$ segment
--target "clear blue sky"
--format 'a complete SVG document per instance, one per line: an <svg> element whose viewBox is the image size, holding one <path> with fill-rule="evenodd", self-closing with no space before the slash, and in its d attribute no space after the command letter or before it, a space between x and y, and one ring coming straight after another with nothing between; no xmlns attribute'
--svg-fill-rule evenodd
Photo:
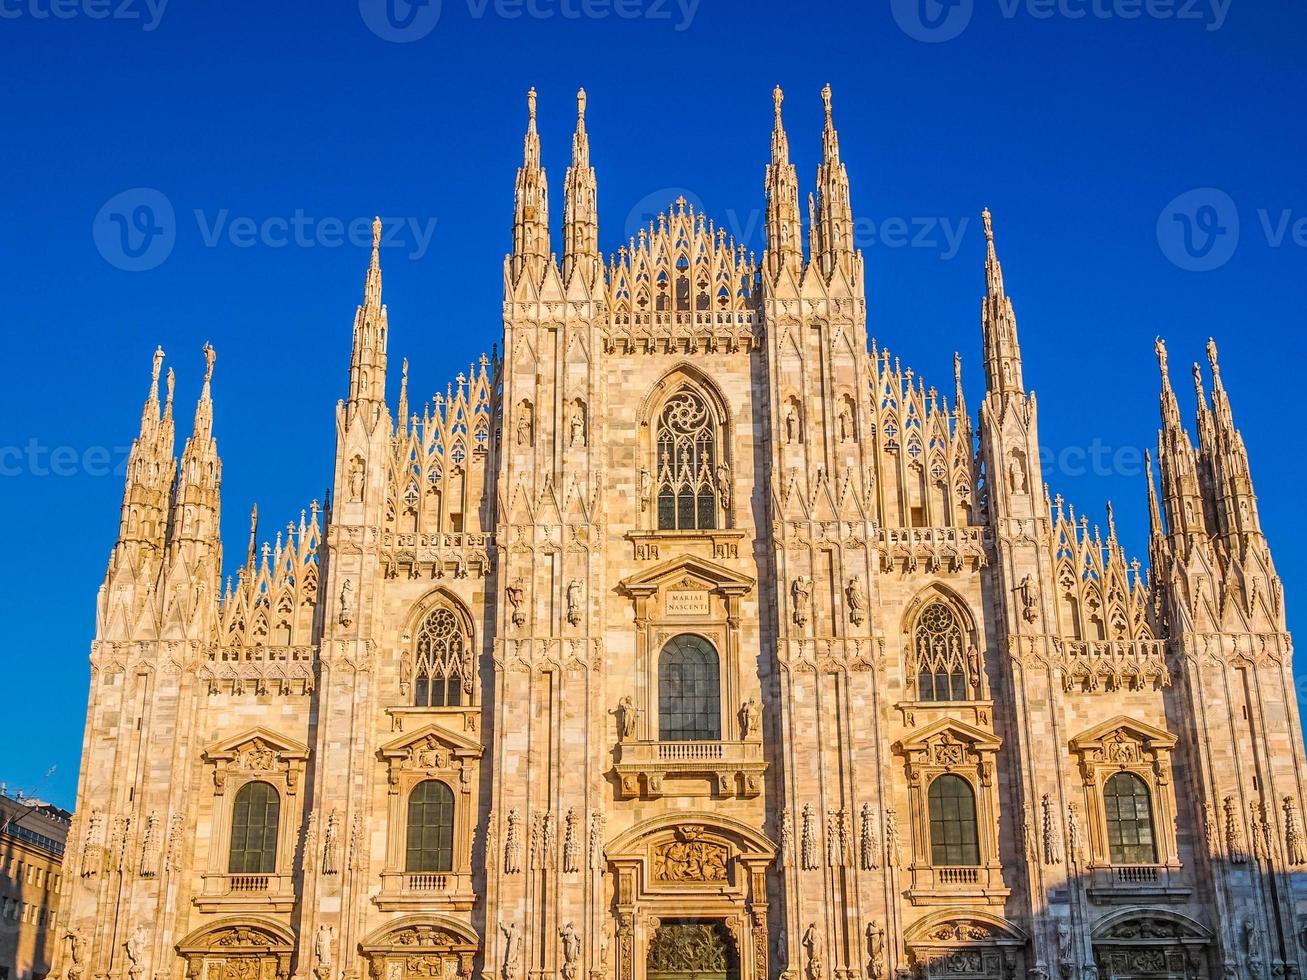
<svg viewBox="0 0 1307 980"><path fill-rule="evenodd" d="M243 553L250 504L256 500L270 536L330 481L334 404L345 390L352 312L361 295L366 248L340 243L338 227L379 214L402 223L383 259L393 362L409 357L414 400L436 392L500 337L501 257L507 249L527 87L536 85L557 228L577 87L586 86L604 249L615 250L630 223L683 193L757 247L774 83L785 86L787 123L805 194L811 187L820 144L820 85L830 81L868 268L871 332L931 383L949 388L953 350L963 353L972 407L980 398L981 207L992 207L1026 356L1025 381L1039 392L1047 480L1095 522L1111 497L1128 550L1147 558L1141 450L1155 442L1158 385L1152 337L1166 336L1183 406L1192 414L1188 366L1214 334L1252 461L1265 525L1286 587L1291 625L1305 625L1307 549L1295 550L1303 466L1297 416L1307 282L1307 196L1301 51L1307 20L1304 4L1245 0L994 0L877 0L867 3L680 0L444 0L439 9L386 0L223 0L0 0L0 130L7 189L0 235L8 373L0 394L0 511L9 517L0 582L9 622L5 659L9 738L0 739L0 779L71 805L79 760L95 599L115 533L123 481L116 469L136 429L153 347L162 343L178 373L179 452L202 374L201 343L216 345L216 433L224 460L223 519L229 568Z"/></svg>

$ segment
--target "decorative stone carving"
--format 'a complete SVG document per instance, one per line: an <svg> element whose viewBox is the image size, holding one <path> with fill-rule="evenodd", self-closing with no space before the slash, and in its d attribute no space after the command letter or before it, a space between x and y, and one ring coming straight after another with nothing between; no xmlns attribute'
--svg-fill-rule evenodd
<svg viewBox="0 0 1307 980"><path fill-rule="evenodd" d="M517 808L511 808L507 815L507 829L504 856L504 871L508 874L518 874L521 870L520 816Z"/></svg>
<svg viewBox="0 0 1307 980"><path fill-rule="evenodd" d="M865 936L868 959L867 966L867 974L870 980L879 980L883 977L884 973L885 930L876 920L872 920L866 927Z"/></svg>
<svg viewBox="0 0 1307 980"><path fill-rule="evenodd" d="M317 962L313 970L316 980L329 980L331 975L334 941L334 929L330 925L320 924L314 937L314 955Z"/></svg>
<svg viewBox="0 0 1307 980"><path fill-rule="evenodd" d="M1225 841L1227 853L1231 862L1235 864L1241 864L1246 863L1247 857L1244 847L1241 822L1235 800L1232 795L1227 795L1223 802L1225 817Z"/></svg>
<svg viewBox="0 0 1307 980"><path fill-rule="evenodd" d="M68 953L68 966L65 976L67 980L81 980L84 971L87 947L87 941L81 930L73 929L68 932L65 937Z"/></svg>
<svg viewBox="0 0 1307 980"><path fill-rule="evenodd" d="M329 813L324 834L322 872L328 876L335 876L340 872L339 818L337 809L332 809Z"/></svg>
<svg viewBox="0 0 1307 980"><path fill-rule="evenodd" d="M625 695L619 701L617 707L613 713L616 717L619 739L624 741L634 738L636 733L636 708L633 700L629 695Z"/></svg>
<svg viewBox="0 0 1307 980"><path fill-rule="evenodd" d="M860 868L865 871L874 870L879 867L878 847L874 822L874 811L871 803L867 802L862 805L860 813L860 835L859 840Z"/></svg>
<svg viewBox="0 0 1307 980"><path fill-rule="evenodd" d="M150 930L146 923L139 923L132 931L123 946L129 962L128 975L131 980L138 980L145 969L145 962L148 951Z"/></svg>
<svg viewBox="0 0 1307 980"><path fill-rule="evenodd" d="M1287 863L1293 866L1299 866L1307 862L1307 854L1305 854L1301 832L1299 827L1296 804L1292 797L1284 796L1282 806L1284 817L1284 831L1285 853Z"/></svg>
<svg viewBox="0 0 1307 980"><path fill-rule="evenodd" d="M145 879L154 878L158 871L160 855L162 844L159 817L157 811L151 811L147 818L141 849L141 858L139 868L140 876Z"/></svg>
<svg viewBox="0 0 1307 980"><path fill-rule="evenodd" d="M897 825L896 810L892 807L886 807L884 824L887 859L888 867L897 868L900 863L900 839Z"/></svg>
<svg viewBox="0 0 1307 980"><path fill-rule="evenodd" d="M103 839L104 816L98 811L92 811L87 821L86 835L83 843L80 873L83 878L93 878L98 874L102 861L101 851Z"/></svg>
<svg viewBox="0 0 1307 980"><path fill-rule="evenodd" d="M801 852L801 866L803 870L814 870L818 867L816 844L815 814L812 805L809 803L804 805L802 813L802 822L800 848Z"/></svg>
<svg viewBox="0 0 1307 980"><path fill-rule="evenodd" d="M525 595L525 590L522 578L520 576L513 579L506 587L505 592L507 600L511 608L511 620L514 626L521 627L525 622L525 611L523 607Z"/></svg>
<svg viewBox="0 0 1307 980"><path fill-rule="evenodd" d="M342 585L339 598L339 608L337 621L339 625L347 629L353 625L355 602L353 581L346 578Z"/></svg>
<svg viewBox="0 0 1307 980"><path fill-rule="evenodd" d="M1062 860L1060 832L1057 826L1057 819L1056 806L1049 794L1044 793L1041 800L1044 863L1050 865L1062 864Z"/></svg>
<svg viewBox="0 0 1307 980"><path fill-rule="evenodd" d="M508 926L500 925L500 929L504 937L504 946L502 972L503 980L518 980L520 973L522 939L520 930L516 922L512 922Z"/></svg>
<svg viewBox="0 0 1307 980"><path fill-rule="evenodd" d="M1037 598L1035 594L1035 587L1032 576L1027 574L1022 580L1017 589L1019 600L1021 604L1022 618L1028 623L1034 623L1037 618Z"/></svg>
<svg viewBox="0 0 1307 980"><path fill-rule="evenodd" d="M806 974L807 980L821 980L824 976L824 969L822 957L821 939L817 932L816 923L809 923L802 940L806 955Z"/></svg>
<svg viewBox="0 0 1307 980"><path fill-rule="evenodd" d="M565 873L575 873L579 871L580 859L580 830L578 826L578 817L575 807L569 808L565 817L565 828L563 850L563 869Z"/></svg>
<svg viewBox="0 0 1307 980"><path fill-rule="evenodd" d="M568 922L559 930L560 944L563 956L563 964L561 970L563 980L576 980L581 949L581 941L572 922Z"/></svg>
<svg viewBox="0 0 1307 980"><path fill-rule="evenodd" d="M648 968L651 972L719 973L728 969L728 940L722 925L715 923L667 923L657 927L649 943Z"/></svg>
<svg viewBox="0 0 1307 980"><path fill-rule="evenodd" d="M590 822L589 859L591 870L603 870L605 865L604 854L604 827L605 819L602 811L597 810L592 813Z"/></svg>
<svg viewBox="0 0 1307 980"><path fill-rule="evenodd" d="M676 839L656 846L653 852L653 876L655 881L670 882L726 882L729 849L723 844L701 838L702 827L687 825L676 829Z"/></svg>

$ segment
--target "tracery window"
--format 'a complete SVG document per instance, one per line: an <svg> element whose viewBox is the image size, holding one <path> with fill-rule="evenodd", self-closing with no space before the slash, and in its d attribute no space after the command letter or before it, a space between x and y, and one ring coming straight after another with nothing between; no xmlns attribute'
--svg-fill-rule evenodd
<svg viewBox="0 0 1307 980"><path fill-rule="evenodd" d="M667 400L660 413L657 426L656 465L658 526L660 530L713 529L717 527L717 506L716 469L718 457L714 419L709 406L699 394L683 388Z"/></svg>
<svg viewBox="0 0 1307 980"><path fill-rule="evenodd" d="M1110 858L1113 865L1154 864L1157 860L1157 851L1153 833L1151 795L1147 785L1141 778L1129 772L1117 772L1104 783L1103 798Z"/></svg>
<svg viewBox="0 0 1307 980"><path fill-rule="evenodd" d="M721 725L719 659L716 651L709 642L699 636L684 634L670 640L661 652L659 660L659 736L661 741L686 741L717 740L721 739Z"/></svg>
<svg viewBox="0 0 1307 980"><path fill-rule="evenodd" d="M918 618L913 633L913 643L917 674L918 699L922 701L963 701L971 698L963 630L954 611L942 601L935 601L927 605Z"/></svg>
<svg viewBox="0 0 1307 980"><path fill-rule="evenodd" d="M958 775L946 774L938 777L929 785L928 804L930 827L931 863L935 866L975 866L980 865L975 794L969 782Z"/></svg>
<svg viewBox="0 0 1307 980"><path fill-rule="evenodd" d="M419 707L461 706L464 693L471 694L470 640L454 611L444 607L437 607L425 618L418 632L414 670L415 705Z"/></svg>
<svg viewBox="0 0 1307 980"><path fill-rule="evenodd" d="M230 874L272 874L276 872L276 858L279 821L280 798L275 788L267 782L257 781L248 783L237 793L233 807L229 868Z"/></svg>
<svg viewBox="0 0 1307 980"><path fill-rule="evenodd" d="M410 873L438 873L452 871L454 813L454 798L451 789L442 781L428 780L418 784L410 794L408 806L406 871Z"/></svg>

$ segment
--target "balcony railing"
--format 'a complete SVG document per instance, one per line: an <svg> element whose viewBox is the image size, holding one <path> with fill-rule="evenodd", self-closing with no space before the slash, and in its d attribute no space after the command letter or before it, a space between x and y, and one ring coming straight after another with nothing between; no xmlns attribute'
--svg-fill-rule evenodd
<svg viewBox="0 0 1307 980"><path fill-rule="evenodd" d="M271 911L288 911L294 906L294 891L292 875L286 874L238 874L210 873L204 875L202 892L193 899L197 907L206 912L216 912L228 909L265 909Z"/></svg>
<svg viewBox="0 0 1307 980"><path fill-rule="evenodd" d="M266 893L269 889L270 876L265 874L249 875L229 875L227 893L232 894Z"/></svg>
<svg viewBox="0 0 1307 980"><path fill-rule="evenodd" d="M767 768L761 742L708 740L692 741L652 741L627 741L619 744L616 771L619 777L621 796L630 798L641 795L660 796L669 791L664 788L664 780L682 777L711 778L718 795L754 797L762 793L762 778Z"/></svg>
<svg viewBox="0 0 1307 980"><path fill-rule="evenodd" d="M936 882L941 885L973 885L979 883L981 870L979 867L937 867L935 871Z"/></svg>

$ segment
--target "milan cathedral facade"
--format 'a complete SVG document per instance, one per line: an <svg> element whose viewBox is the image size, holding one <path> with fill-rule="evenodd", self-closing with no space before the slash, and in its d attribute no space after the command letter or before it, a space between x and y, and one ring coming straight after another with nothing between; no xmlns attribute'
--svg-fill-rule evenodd
<svg viewBox="0 0 1307 980"><path fill-rule="evenodd" d="M1214 345L1206 372L1195 365L1196 442L1185 425L1161 345L1161 433L1149 471L1150 573L1124 554L1109 515L1105 536L1044 485L1036 414L988 212L981 320L986 388L977 414L966 405L956 356L951 391L939 391L868 340L864 276L828 89L816 189L803 210L777 90L766 190L766 248L759 262L681 200L605 260L581 94L557 250L532 94L504 285L502 347L420 406L388 358L389 331L376 238L354 327L346 396L337 406L333 493L261 546L256 524L224 583L210 347L190 438L174 453L173 375L157 352L98 611L81 778L59 917L59 980L1089 980L1293 980L1307 960L1304 756L1283 598Z"/></svg>

